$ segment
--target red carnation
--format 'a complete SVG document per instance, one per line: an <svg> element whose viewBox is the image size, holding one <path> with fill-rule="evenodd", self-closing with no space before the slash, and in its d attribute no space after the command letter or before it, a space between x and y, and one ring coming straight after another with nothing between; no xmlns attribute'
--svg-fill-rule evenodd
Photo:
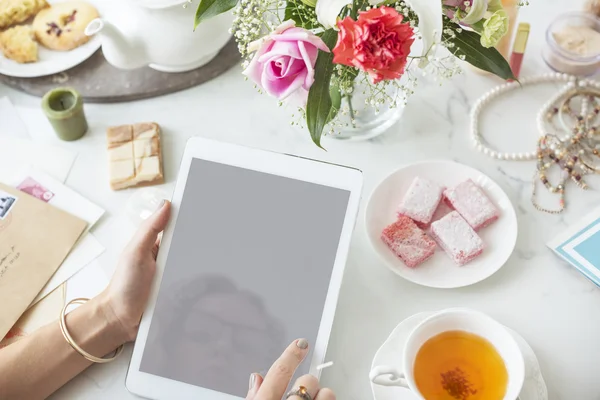
<svg viewBox="0 0 600 400"><path fill-rule="evenodd" d="M404 73L411 46L414 41L414 32L409 23L403 23L403 16L392 7L379 7L359 14L357 21L349 17L337 22L340 30L337 44L333 50L334 56L333 62L359 68L369 74L374 84L384 80L398 79Z"/></svg>

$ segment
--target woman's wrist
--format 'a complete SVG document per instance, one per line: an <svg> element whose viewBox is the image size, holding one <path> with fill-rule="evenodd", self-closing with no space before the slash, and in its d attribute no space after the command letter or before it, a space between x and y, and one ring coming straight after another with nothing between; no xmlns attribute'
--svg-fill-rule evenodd
<svg viewBox="0 0 600 400"><path fill-rule="evenodd" d="M108 335L118 340L118 345L126 343L134 340L137 331L134 327L126 326L124 322L118 316L111 300L110 295L106 290L90 301L97 302L97 306L105 321L105 328Z"/></svg>
<svg viewBox="0 0 600 400"><path fill-rule="evenodd" d="M75 343L85 351L97 357L103 357L112 352L120 346L130 340L128 335L121 323L112 310L108 295L104 292L83 305L75 309L67 314L66 323L66 327Z"/></svg>

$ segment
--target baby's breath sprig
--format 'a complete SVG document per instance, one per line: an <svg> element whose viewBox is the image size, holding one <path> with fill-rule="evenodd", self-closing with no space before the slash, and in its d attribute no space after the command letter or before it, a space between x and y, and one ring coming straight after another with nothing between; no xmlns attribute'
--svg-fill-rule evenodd
<svg viewBox="0 0 600 400"><path fill-rule="evenodd" d="M287 0L285 17L289 17L296 22L297 26L302 27L306 29L313 29L319 27L320 25L317 19L315 8L309 6L305 4L300 0Z"/></svg>
<svg viewBox="0 0 600 400"><path fill-rule="evenodd" d="M359 72L356 68L340 64L336 64L334 67L334 71L332 77L331 84L339 89L342 97L352 95L354 88L354 81L357 76Z"/></svg>
<svg viewBox="0 0 600 400"><path fill-rule="evenodd" d="M230 32L235 38L238 45L238 49L243 58L248 58L252 55L248 52L248 45L272 31L278 25L282 22L280 18L280 10L286 3L281 0L240 0L237 7L233 10L234 20Z"/></svg>

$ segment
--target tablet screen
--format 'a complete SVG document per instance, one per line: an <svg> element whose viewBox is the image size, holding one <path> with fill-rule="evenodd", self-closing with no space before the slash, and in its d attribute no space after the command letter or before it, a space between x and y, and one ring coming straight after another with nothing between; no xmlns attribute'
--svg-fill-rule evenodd
<svg viewBox="0 0 600 400"><path fill-rule="evenodd" d="M240 397L246 397L250 373L266 371L287 345L295 339L304 337L314 346L321 319L350 195L349 191L194 158L191 165L140 366L140 371ZM309 366L307 361L296 374L308 373Z"/></svg>

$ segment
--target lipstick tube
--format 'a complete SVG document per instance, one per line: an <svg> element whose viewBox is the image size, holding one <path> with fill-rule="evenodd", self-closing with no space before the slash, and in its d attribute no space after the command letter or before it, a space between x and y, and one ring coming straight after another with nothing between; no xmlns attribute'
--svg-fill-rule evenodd
<svg viewBox="0 0 600 400"><path fill-rule="evenodd" d="M514 76L518 79L520 73L523 60L524 54L526 48L530 30L530 23L520 23L518 27L517 32L513 46L513 50L510 59L510 66L512 70Z"/></svg>

